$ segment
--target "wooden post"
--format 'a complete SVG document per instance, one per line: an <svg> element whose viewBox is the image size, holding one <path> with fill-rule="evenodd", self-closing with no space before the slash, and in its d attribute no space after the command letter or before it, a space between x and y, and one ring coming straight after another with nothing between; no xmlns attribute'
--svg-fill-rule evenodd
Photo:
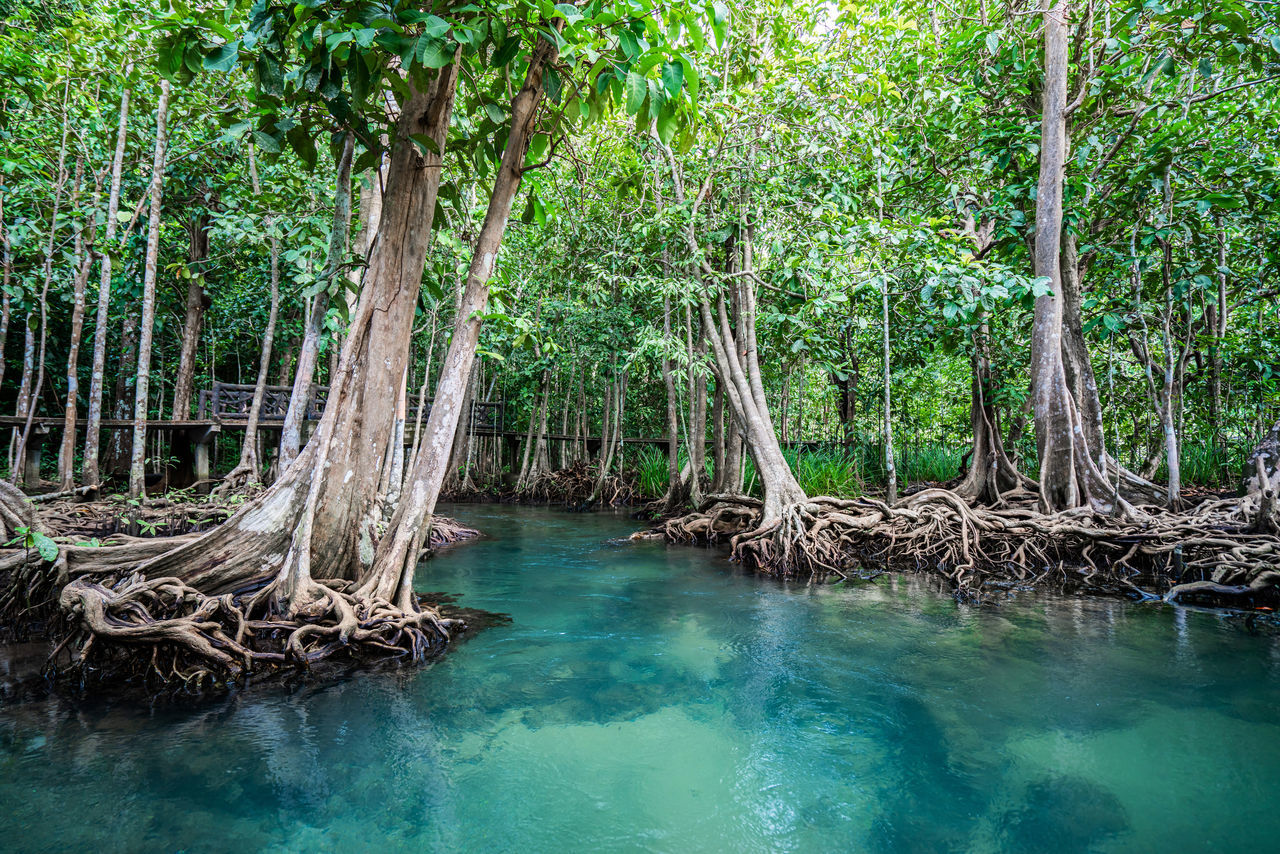
<svg viewBox="0 0 1280 854"><path fill-rule="evenodd" d="M215 424L191 429L188 434L193 451L194 461L194 483L199 494L208 494L210 490L211 464L211 450L214 439L221 430L221 426Z"/></svg>
<svg viewBox="0 0 1280 854"><path fill-rule="evenodd" d="M24 454L22 480L24 488L29 490L39 488L41 481L40 471L41 465L42 449L50 429L44 425L33 425L31 431Z"/></svg>

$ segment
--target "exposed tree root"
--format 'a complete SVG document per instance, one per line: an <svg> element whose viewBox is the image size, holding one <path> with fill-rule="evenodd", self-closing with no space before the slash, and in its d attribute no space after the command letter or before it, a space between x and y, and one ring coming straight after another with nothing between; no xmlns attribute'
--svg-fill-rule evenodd
<svg viewBox="0 0 1280 854"><path fill-rule="evenodd" d="M136 683L150 690L163 687L202 691L249 675L289 668L306 668L329 657L426 659L443 652L451 633L466 628L459 620L446 619L428 605L405 611L384 600L364 598L347 591L352 583L339 580L315 582L307 605L281 606L274 581L256 589L207 596L176 577L149 579L134 573L111 581L81 577L63 586L58 600L73 629L62 638L49 666L80 678Z"/></svg>
<svg viewBox="0 0 1280 854"><path fill-rule="evenodd" d="M1257 522L1262 496L1256 494L1240 499L1206 501L1190 511L1176 514L1153 509L1125 519L1082 510L1046 515L1035 510L1033 495L1007 494L1001 508L972 506L952 491L929 488L891 506L871 498L849 500L819 497L785 506L780 517L763 524L760 502L739 496L710 496L697 513L667 521L658 529L669 542L729 542L734 558L755 570L786 578L820 578L874 569L917 570L943 575L962 599L980 600L1011 587L1040 585L1145 598L1227 604L1275 599L1280 588L1280 536L1259 530Z"/></svg>
<svg viewBox="0 0 1280 854"><path fill-rule="evenodd" d="M39 510L40 524L49 535L79 541L95 538L100 540L122 534L150 537L171 537L210 530L229 519L249 496L237 495L225 500L175 494L134 506L119 500L108 499L89 501L63 498L43 504Z"/></svg>
<svg viewBox="0 0 1280 854"><path fill-rule="evenodd" d="M431 526L428 538L428 548L433 548L478 537L480 532L474 529L465 527L455 520L441 516L434 516L431 520Z"/></svg>
<svg viewBox="0 0 1280 854"><path fill-rule="evenodd" d="M49 664L50 670L80 682L95 681L129 685L148 691L202 691L255 674L302 669L327 659L367 660L373 658L424 660L442 652L451 633L466 629L461 620L447 619L413 597L411 607L402 608L384 599L359 594L352 580L309 581L306 590L281 596L286 579L268 565L258 574L220 587L170 575L148 577L136 568L198 538L196 534L155 539L114 535L100 546L68 545L63 535L57 560L46 563L35 551L7 550L0 558L0 623L7 641L42 635L58 642ZM479 533L443 516L433 518L429 546L434 547L475 537ZM44 525L44 514L38 514L42 529L64 533ZM62 511L51 507L51 517L60 520Z"/></svg>
<svg viewBox="0 0 1280 854"><path fill-rule="evenodd" d="M32 528L35 524L35 510L21 490L5 481L0 480L0 534L3 538L3 542L8 542L14 535L15 530L20 527Z"/></svg>

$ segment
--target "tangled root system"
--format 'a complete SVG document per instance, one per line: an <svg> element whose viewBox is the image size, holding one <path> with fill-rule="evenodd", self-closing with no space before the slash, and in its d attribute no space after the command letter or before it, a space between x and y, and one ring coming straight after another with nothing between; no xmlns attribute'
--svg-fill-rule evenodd
<svg viewBox="0 0 1280 854"><path fill-rule="evenodd" d="M43 636L57 642L46 669L49 674L83 686L94 683L136 688L146 693L197 693L243 681L249 676L304 671L321 661L426 660L443 653L452 635L467 627L413 596L409 608L360 593L355 582L335 579L312 582L308 589L284 595L283 582L269 569L235 589L210 593L179 577L148 577L131 569L151 555L165 553L186 538L140 539L117 535L101 547L62 545L56 560L45 562L37 552L11 552L0 561L0 574L6 582L0 592L0 620L10 638ZM434 547L475 537L477 532L443 516L433 518L429 544ZM116 551L128 551L129 561L112 560Z"/></svg>
<svg viewBox="0 0 1280 854"><path fill-rule="evenodd" d="M447 619L426 605L405 611L386 601L359 597L349 592L350 582L330 581L315 584L312 601L305 607L285 610L276 603L274 583L244 593L207 596L176 578L148 579L134 573L109 584L87 578L75 579L62 588L59 599L62 611L70 617L71 631L64 635L49 663L53 671L61 670L84 683L93 680L132 683L151 692L162 688L193 693L242 679L250 674L305 668L332 657L423 660L442 653L452 633L466 628L459 621Z"/></svg>
<svg viewBox="0 0 1280 854"><path fill-rule="evenodd" d="M893 570L925 571L943 576L962 600L978 601L1018 587L1045 586L1150 599L1211 604L1255 604L1275 600L1280 580L1280 538L1258 522L1257 498L1206 501L1188 512L1172 513L1151 506L1128 518L1107 517L1083 510L1046 516L1035 509L1033 496L1010 495L1000 508L973 506L949 489L925 489L891 506L874 498L846 499L819 497L786 506L778 518L762 524L762 502L741 496L713 495L693 514L666 521L656 530L670 542L728 542L734 558L751 568L777 577L810 579Z"/></svg>

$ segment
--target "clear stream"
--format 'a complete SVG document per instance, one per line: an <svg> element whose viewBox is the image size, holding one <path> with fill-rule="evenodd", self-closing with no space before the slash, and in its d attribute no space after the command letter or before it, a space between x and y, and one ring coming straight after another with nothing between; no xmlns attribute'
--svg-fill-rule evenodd
<svg viewBox="0 0 1280 854"><path fill-rule="evenodd" d="M1274 851L1280 831L1280 643L1206 612L1031 595L1000 607L968 608L910 578L885 578L857 586L787 586L743 575L714 550L609 542L635 527L623 516L483 506L445 508L488 535L422 564L419 588L460 594L462 604L509 614L513 622L480 632L428 668L357 674L336 683L295 690L267 686L194 710L47 701L0 708L0 850L17 851L751 851Z"/></svg>

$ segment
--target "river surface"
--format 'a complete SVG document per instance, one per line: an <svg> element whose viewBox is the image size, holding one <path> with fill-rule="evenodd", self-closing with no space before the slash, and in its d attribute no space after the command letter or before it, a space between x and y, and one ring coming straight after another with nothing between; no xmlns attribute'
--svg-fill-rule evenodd
<svg viewBox="0 0 1280 854"><path fill-rule="evenodd" d="M0 851L80 851L875 852L1274 851L1280 832L1280 643L1208 612L1031 595L999 607L966 607L906 576L853 586L786 586L740 574L718 551L610 541L635 527L626 517L504 507L443 508L486 533L485 539L449 549L420 568L419 589L457 593L465 605L509 614L513 622L481 631L430 667L357 674L337 683L294 690L265 685L196 709L140 709L136 705L45 701L0 707Z"/></svg>

